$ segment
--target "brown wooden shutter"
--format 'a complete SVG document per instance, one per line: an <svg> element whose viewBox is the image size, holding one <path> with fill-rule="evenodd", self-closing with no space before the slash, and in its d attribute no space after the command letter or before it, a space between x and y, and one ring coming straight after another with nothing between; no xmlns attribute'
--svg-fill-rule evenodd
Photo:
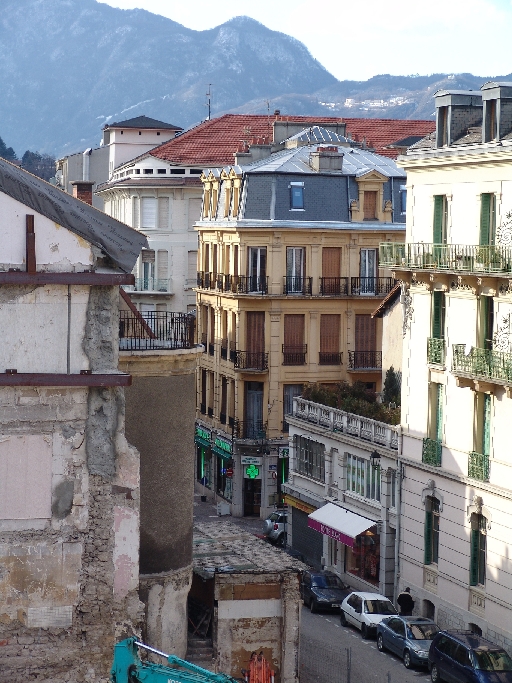
<svg viewBox="0 0 512 683"><path fill-rule="evenodd" d="M376 351L376 320L369 315L355 315L355 351Z"/></svg>
<svg viewBox="0 0 512 683"><path fill-rule="evenodd" d="M215 333L215 311L212 306L211 308L210 306L210 332L209 343L212 344L214 343Z"/></svg>
<svg viewBox="0 0 512 683"><path fill-rule="evenodd" d="M284 315L284 343L285 347L295 347L304 345L305 319L304 315L300 314L299 315L293 314L293 315Z"/></svg>
<svg viewBox="0 0 512 683"><path fill-rule="evenodd" d="M364 191L364 220L376 220L377 196L377 191Z"/></svg>
<svg viewBox="0 0 512 683"><path fill-rule="evenodd" d="M322 250L322 277L327 278L339 278L341 270L341 248L337 247L324 247Z"/></svg>
<svg viewBox="0 0 512 683"><path fill-rule="evenodd" d="M340 316L329 314L320 316L320 353L338 353L340 345Z"/></svg>
<svg viewBox="0 0 512 683"><path fill-rule="evenodd" d="M251 353L263 353L265 350L265 313L252 311L246 313L246 350Z"/></svg>

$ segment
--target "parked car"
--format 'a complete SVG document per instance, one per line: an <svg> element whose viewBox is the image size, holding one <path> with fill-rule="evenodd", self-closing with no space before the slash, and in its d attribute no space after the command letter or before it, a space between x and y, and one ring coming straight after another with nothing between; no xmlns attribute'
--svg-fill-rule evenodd
<svg viewBox="0 0 512 683"><path fill-rule="evenodd" d="M339 611L342 602L346 596L352 592L352 589L342 582L337 575L329 571L305 571L302 575L300 586L300 593L305 605L309 606L312 613L319 611L321 609Z"/></svg>
<svg viewBox="0 0 512 683"><path fill-rule="evenodd" d="M287 512L278 510L270 514L264 522L263 529L263 533L269 541L281 547L285 547L287 535L286 529L287 521Z"/></svg>
<svg viewBox="0 0 512 683"><path fill-rule="evenodd" d="M453 683L512 683L512 660L505 650L488 640L469 631L453 631L440 631L435 637L430 646L428 659L432 683L438 683L442 681Z"/></svg>
<svg viewBox="0 0 512 683"><path fill-rule="evenodd" d="M390 600L384 596L376 593L358 592L352 592L348 597L343 600L341 607L340 621L342 626L349 624L354 625L361 630L363 638L367 638L372 635L376 634L377 625L386 617L397 614L396 610Z"/></svg>
<svg viewBox="0 0 512 683"><path fill-rule="evenodd" d="M415 666L428 666L428 654L432 640L439 631L439 627L430 619L418 617L407 617L396 616L383 619L377 626L377 646L380 651L388 650L402 657L406 669Z"/></svg>

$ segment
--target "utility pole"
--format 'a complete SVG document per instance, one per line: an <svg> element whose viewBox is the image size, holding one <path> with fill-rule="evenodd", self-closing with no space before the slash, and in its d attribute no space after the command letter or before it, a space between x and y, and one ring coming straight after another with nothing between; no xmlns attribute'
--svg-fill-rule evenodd
<svg viewBox="0 0 512 683"><path fill-rule="evenodd" d="M210 120L211 118L211 83L209 83L208 86L208 90L206 94L207 100L206 106L208 107L208 115L207 120Z"/></svg>

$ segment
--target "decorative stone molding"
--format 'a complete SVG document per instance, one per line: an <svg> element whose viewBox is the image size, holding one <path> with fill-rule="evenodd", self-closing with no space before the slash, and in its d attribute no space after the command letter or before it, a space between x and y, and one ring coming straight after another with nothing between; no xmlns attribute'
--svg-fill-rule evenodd
<svg viewBox="0 0 512 683"><path fill-rule="evenodd" d="M510 313L507 315L502 317L502 324L497 329L495 334L493 338L493 350L506 353L510 351L510 329L511 315Z"/></svg>
<svg viewBox="0 0 512 683"><path fill-rule="evenodd" d="M473 503L467 507L467 515L468 523L471 523L471 514L483 515L487 521L486 529L489 530L491 529L492 517L492 513L487 507L483 505L483 499L481 496L475 495L473 499Z"/></svg>
<svg viewBox="0 0 512 683"><path fill-rule="evenodd" d="M469 591L469 611L480 616L485 616L485 606L486 598L485 594L482 589L478 589L472 586Z"/></svg>
<svg viewBox="0 0 512 683"><path fill-rule="evenodd" d="M443 510L444 501L443 494L436 489L435 481L432 479L427 480L427 487L422 490L421 496L422 504L425 505L427 497L435 497L439 502L439 511L442 512Z"/></svg>
<svg viewBox="0 0 512 683"><path fill-rule="evenodd" d="M500 246L512 246L512 211L507 212L503 221L500 226L496 230L496 244Z"/></svg>
<svg viewBox="0 0 512 683"><path fill-rule="evenodd" d="M423 587L427 590L432 593L437 594L438 586L438 571L436 566L430 565L424 565L424 578Z"/></svg>
<svg viewBox="0 0 512 683"><path fill-rule="evenodd" d="M452 280L450 284L450 291L467 291L476 296L477 291L476 287L470 284L465 280L464 280L462 276L458 276L456 280Z"/></svg>
<svg viewBox="0 0 512 683"><path fill-rule="evenodd" d="M402 325L402 334L404 339L410 327L412 322L412 318L414 313L414 309L412 305L412 298L409 291L402 282L402 293L400 299L403 308Z"/></svg>

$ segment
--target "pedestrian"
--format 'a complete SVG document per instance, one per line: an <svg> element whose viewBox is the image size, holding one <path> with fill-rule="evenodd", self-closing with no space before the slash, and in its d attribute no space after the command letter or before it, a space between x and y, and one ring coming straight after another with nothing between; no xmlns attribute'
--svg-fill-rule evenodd
<svg viewBox="0 0 512 683"><path fill-rule="evenodd" d="M400 616L411 616L415 603L410 593L410 588L406 587L398 596L397 603L400 609Z"/></svg>

